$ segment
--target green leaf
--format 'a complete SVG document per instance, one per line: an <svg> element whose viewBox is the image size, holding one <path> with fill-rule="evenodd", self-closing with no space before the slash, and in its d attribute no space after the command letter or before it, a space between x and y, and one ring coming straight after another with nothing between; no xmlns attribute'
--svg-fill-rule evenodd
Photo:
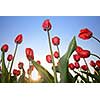
<svg viewBox="0 0 100 100"><path fill-rule="evenodd" d="M38 62L32 61L32 63L35 67L44 80L49 83L53 83L54 81L54 77L42 66L38 64L36 63Z"/></svg>
<svg viewBox="0 0 100 100"><path fill-rule="evenodd" d="M1 56L2 64L2 77L1 82L4 83L8 82L8 71L6 67L5 60L5 52L2 52L2 58Z"/></svg>
<svg viewBox="0 0 100 100"><path fill-rule="evenodd" d="M64 83L68 82L70 82L68 83L73 82L73 76L72 78L71 74L68 69L69 59L72 54L75 50L77 45L76 42L75 35L69 45L67 52L60 58L59 63L58 65L61 79L60 82ZM70 77L71 77L71 78L70 79Z"/></svg>

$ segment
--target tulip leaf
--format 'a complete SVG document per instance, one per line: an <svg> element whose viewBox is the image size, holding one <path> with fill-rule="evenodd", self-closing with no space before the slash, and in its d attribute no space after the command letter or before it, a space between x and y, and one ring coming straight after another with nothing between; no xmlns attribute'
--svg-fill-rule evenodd
<svg viewBox="0 0 100 100"><path fill-rule="evenodd" d="M70 43L70 44L66 53L60 58L58 66L59 67L60 77L61 78L60 82L65 83L66 83L69 82L67 83L73 82L73 78L71 74L68 69L69 59L72 54L75 50L77 45L76 42L75 36L74 36L71 42Z"/></svg>
<svg viewBox="0 0 100 100"><path fill-rule="evenodd" d="M2 58L1 56L2 64L2 77L1 82L4 83L8 82L8 71L6 67L5 60L5 52L2 52Z"/></svg>
<svg viewBox="0 0 100 100"><path fill-rule="evenodd" d="M32 63L35 67L43 79L48 83L53 83L54 81L54 77L42 66L33 60Z"/></svg>

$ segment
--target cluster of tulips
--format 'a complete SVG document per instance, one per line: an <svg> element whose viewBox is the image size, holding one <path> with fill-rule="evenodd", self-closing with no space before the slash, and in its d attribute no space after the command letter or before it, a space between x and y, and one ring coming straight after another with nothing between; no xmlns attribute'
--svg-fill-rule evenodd
<svg viewBox="0 0 100 100"><path fill-rule="evenodd" d="M58 36L54 36L52 39L50 36L50 31L52 28L52 26L49 20L47 19L42 23L42 27L45 32L47 32L48 37L48 41L50 50L50 54L46 55L46 59L47 63L51 63L52 65L51 67L54 74L53 75L49 73L49 71L42 66L40 61L39 60L37 61L34 60L34 52L32 48L26 48L25 51L27 59L29 62L29 67L27 70L27 72L25 72L24 66L24 62L19 62L18 65L18 69L15 69L13 66L14 61L18 47L22 42L23 41L23 37L22 34L20 34L14 39L16 46L14 51L14 55L10 54L5 59L5 55L8 50L9 50L9 46L6 44L4 44L1 48L2 56L1 54L0 63L0 82L3 83L91 83L96 83L100 82L100 58L98 55L94 54L93 54L88 50L86 50L81 47L77 45L75 35L73 38L70 43L68 48L66 52L63 56L60 55L60 51L59 47L60 43L60 39ZM93 38L100 43L100 40L93 36L93 34L89 29L85 28L86 29L81 29L79 34L78 37L84 40L89 40L87 39ZM90 56L94 56L98 59L96 61L92 60L89 63L90 66L94 68L94 72L92 73L89 69L89 67L86 59L90 57ZM38 80L33 80L32 77L32 70L33 72L35 67L41 77L40 76ZM70 60L70 58L72 55L75 62L73 64ZM55 51L53 51L52 46L53 45L55 46L57 50ZM84 63L83 65L81 64L80 59L83 59ZM60 75L60 81L58 81L58 72ZM57 64L55 63L55 59L59 60L58 61ZM6 65L5 61L7 58L8 63ZM73 74L69 71L71 70L74 72ZM27 77L26 78L26 73L29 76Z"/></svg>

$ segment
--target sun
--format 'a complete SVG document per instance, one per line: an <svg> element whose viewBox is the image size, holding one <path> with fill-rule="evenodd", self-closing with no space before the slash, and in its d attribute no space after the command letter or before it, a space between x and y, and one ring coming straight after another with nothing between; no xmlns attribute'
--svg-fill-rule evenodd
<svg viewBox="0 0 100 100"><path fill-rule="evenodd" d="M35 80L39 80L41 77L36 69L34 67L34 69L32 73L32 79Z"/></svg>

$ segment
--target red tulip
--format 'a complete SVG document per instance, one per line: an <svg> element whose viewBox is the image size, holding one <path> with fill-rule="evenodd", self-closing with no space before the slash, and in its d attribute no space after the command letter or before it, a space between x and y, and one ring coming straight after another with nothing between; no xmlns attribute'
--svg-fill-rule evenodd
<svg viewBox="0 0 100 100"><path fill-rule="evenodd" d="M52 37L52 41L53 45L57 45L56 46L60 44L60 38L56 36L53 38Z"/></svg>
<svg viewBox="0 0 100 100"><path fill-rule="evenodd" d="M24 64L23 62L19 62L18 64L18 68L21 69L23 68Z"/></svg>
<svg viewBox="0 0 100 100"><path fill-rule="evenodd" d="M54 53L54 57L57 58L59 58L59 54L56 50Z"/></svg>
<svg viewBox="0 0 100 100"><path fill-rule="evenodd" d="M96 63L97 66L100 67L100 60L97 60Z"/></svg>
<svg viewBox="0 0 100 100"><path fill-rule="evenodd" d="M73 55L74 60L77 62L80 60L80 56L78 54L74 54L76 55Z"/></svg>
<svg viewBox="0 0 100 100"><path fill-rule="evenodd" d="M72 70L74 70L75 67L73 63L71 63L67 66Z"/></svg>
<svg viewBox="0 0 100 100"><path fill-rule="evenodd" d="M76 52L78 53L82 51L83 49L79 46L76 47Z"/></svg>
<svg viewBox="0 0 100 100"><path fill-rule="evenodd" d="M22 34L19 34L15 39L15 43L18 44L19 44L23 41L23 37Z"/></svg>
<svg viewBox="0 0 100 100"><path fill-rule="evenodd" d="M51 55L47 55L46 58L46 60L48 63L52 63L52 59Z"/></svg>
<svg viewBox="0 0 100 100"><path fill-rule="evenodd" d="M34 60L34 54L32 49L30 48L26 48L25 53L26 51L26 56L28 60Z"/></svg>
<svg viewBox="0 0 100 100"><path fill-rule="evenodd" d="M15 69L14 68L13 73L15 76L19 76L20 74L20 70Z"/></svg>
<svg viewBox="0 0 100 100"><path fill-rule="evenodd" d="M89 70L87 69L89 68L85 65L82 65L81 68L85 71Z"/></svg>
<svg viewBox="0 0 100 100"><path fill-rule="evenodd" d="M10 61L14 58L13 57L10 53L7 58L8 61Z"/></svg>
<svg viewBox="0 0 100 100"><path fill-rule="evenodd" d="M7 46L9 45L5 44L1 47L1 51L6 52L7 52L9 47Z"/></svg>
<svg viewBox="0 0 100 100"><path fill-rule="evenodd" d="M46 21L45 19L42 25L43 30L45 31L49 30L47 31L51 30L52 26L49 20L50 19L46 19Z"/></svg>
<svg viewBox="0 0 100 100"><path fill-rule="evenodd" d="M77 36L84 40L90 39L91 38L93 34L89 29L85 28L86 29L81 29L79 35Z"/></svg>
<svg viewBox="0 0 100 100"><path fill-rule="evenodd" d="M20 70L17 70L17 76L21 75L20 74Z"/></svg>
<svg viewBox="0 0 100 100"><path fill-rule="evenodd" d="M82 58L88 58L90 55L90 51L88 50L83 50L77 54Z"/></svg>
<svg viewBox="0 0 100 100"><path fill-rule="evenodd" d="M94 67L96 66L96 63L92 60L91 59L90 64L93 68Z"/></svg>
<svg viewBox="0 0 100 100"><path fill-rule="evenodd" d="M38 59L37 62L38 64L42 64L41 63Z"/></svg>
<svg viewBox="0 0 100 100"><path fill-rule="evenodd" d="M77 62L73 63L75 64L75 68L77 69L80 68L80 64Z"/></svg>

